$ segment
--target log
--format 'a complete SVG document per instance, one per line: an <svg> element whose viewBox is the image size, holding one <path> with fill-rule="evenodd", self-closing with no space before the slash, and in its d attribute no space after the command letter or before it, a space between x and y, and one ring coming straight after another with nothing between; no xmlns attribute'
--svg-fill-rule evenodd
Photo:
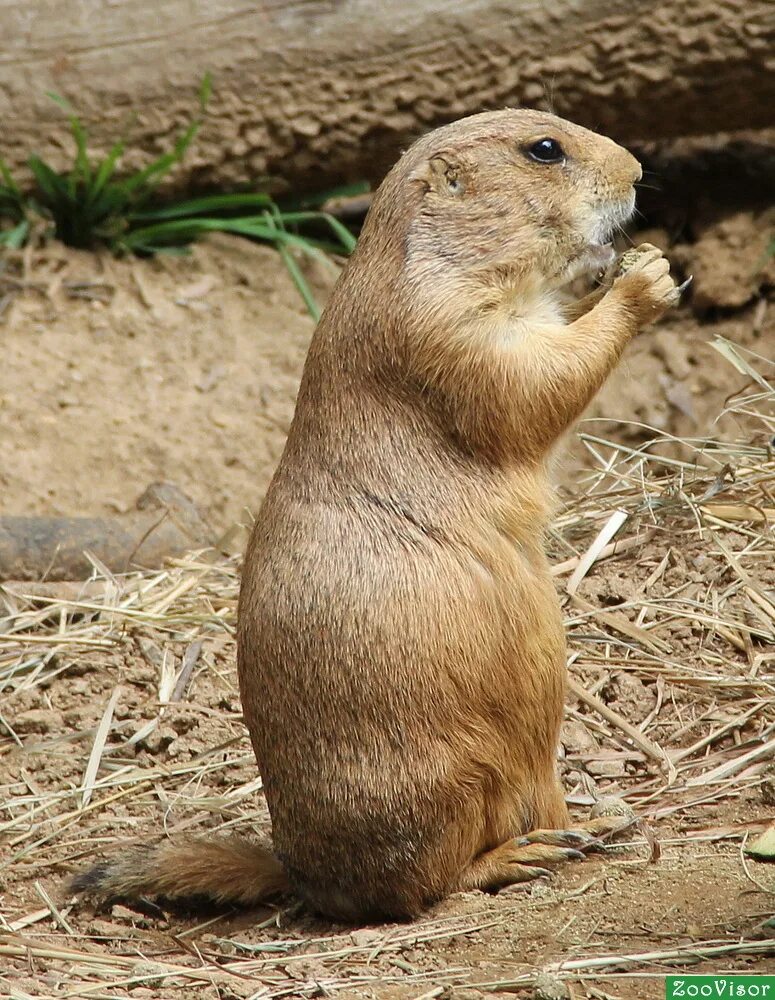
<svg viewBox="0 0 775 1000"><path fill-rule="evenodd" d="M179 181L189 187L229 187L271 176L291 188L312 190L349 180L379 178L401 149L426 129L479 110L517 104L552 107L558 113L630 143L775 124L772 0L397 0L258 0L120 0L0 0L0 153L15 168L33 151L61 165L70 146L64 114L44 93L50 89L69 99L82 115L100 149L126 130L133 109L131 165L164 148L197 108L197 87L206 69L213 73L214 93L203 131Z"/></svg>
<svg viewBox="0 0 775 1000"><path fill-rule="evenodd" d="M213 543L210 533L190 499L171 483L154 483L136 500L135 509L115 518L0 516L0 580L84 580L93 572L93 564L88 555L93 556L110 571L121 574L136 568L158 568L168 558L180 556L191 550L209 548Z"/></svg>

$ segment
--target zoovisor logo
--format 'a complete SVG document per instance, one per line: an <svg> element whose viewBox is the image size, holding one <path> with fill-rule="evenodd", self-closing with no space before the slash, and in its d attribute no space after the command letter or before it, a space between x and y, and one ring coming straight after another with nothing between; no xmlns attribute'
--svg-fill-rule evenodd
<svg viewBox="0 0 775 1000"><path fill-rule="evenodd" d="M666 978L666 1000L775 1000L775 976L722 976L671 976Z"/></svg>

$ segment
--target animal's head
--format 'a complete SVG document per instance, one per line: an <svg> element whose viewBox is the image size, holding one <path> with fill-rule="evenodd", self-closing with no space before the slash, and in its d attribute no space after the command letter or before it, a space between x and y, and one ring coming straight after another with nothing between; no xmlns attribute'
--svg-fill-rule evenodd
<svg viewBox="0 0 775 1000"><path fill-rule="evenodd" d="M635 200L634 184L641 178L641 168L635 158L612 140L549 114L530 110L506 110L472 116L435 130L415 143L392 169L376 198L364 235L380 226L393 230L394 248L399 240L405 275L420 294L430 294L440 301L458 291L481 292L491 303L499 287L513 291L522 281L550 288L563 284L582 271L601 266L611 254L606 247L615 230L633 214Z"/></svg>

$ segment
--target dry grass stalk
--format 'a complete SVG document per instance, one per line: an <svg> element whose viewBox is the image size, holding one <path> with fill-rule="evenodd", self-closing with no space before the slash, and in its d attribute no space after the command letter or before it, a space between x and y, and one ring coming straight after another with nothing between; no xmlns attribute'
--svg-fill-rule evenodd
<svg viewBox="0 0 775 1000"><path fill-rule="evenodd" d="M618 969L630 966L659 964L668 966L681 965L691 965L703 959L727 957L739 955L756 955L767 956L775 954L775 942L769 941L730 943L702 942L678 948L631 954L609 955L549 964L544 970L560 978L570 978L576 973L605 969ZM531 973L510 980L472 984L476 989L496 992L502 992L519 990L534 983L537 974Z"/></svg>
<svg viewBox="0 0 775 1000"><path fill-rule="evenodd" d="M239 722L233 640L239 573L238 561L195 552L160 571L113 576L98 568L84 584L8 584L0 587L0 762L0 782L1 875L27 871L31 890L20 905L10 893L0 907L0 994L8 971L52 969L58 997L124 997L137 986L171 997L179 987L236 989L252 976L247 996L272 998L401 987L430 1000L448 984L470 984L483 976L469 968L421 969L401 956L406 949L432 946L516 919L524 905L478 910L463 917L425 918L414 925L388 930L360 946L345 932L323 938L270 936L253 949L230 937L168 939L147 958L130 939L106 943L75 933L78 915L35 881L49 877L52 860L60 872L151 828L147 817L163 818L166 832L243 830L266 822L252 755ZM768 443L775 426L771 411L775 395L758 383L729 407L751 428L743 441L678 441L661 437L635 448L587 434L602 467L565 505L552 529L556 576L573 573L565 599L571 649L570 690L580 701L569 717L587 731L595 748L568 755L564 763L578 804L617 790L644 816L662 820L749 795L761 787L775 752L775 658L775 544L772 523L775 458ZM666 965L768 955L774 946L766 941L676 943L651 950L576 956L547 967L565 979L659 974ZM47 692L78 678L87 666L109 679L98 704L107 706L87 724L36 732L17 706L46 703ZM135 751L164 732L174 716L185 736L188 718L215 725L208 743L188 757L160 759ZM123 657L154 674L152 702L141 717L121 708L129 688L117 674ZM746 823L703 824L684 837L660 837L663 846L700 842L712 847L745 837ZM52 785L15 761L74 762L75 779ZM478 989L510 991L531 985L535 972L480 982ZM627 680L636 681L642 705L618 700ZM218 683L219 697L202 702L202 682ZM619 777L594 776L594 765L619 768ZM614 537L626 522L629 536L618 542ZM598 892L596 879L577 893Z"/></svg>

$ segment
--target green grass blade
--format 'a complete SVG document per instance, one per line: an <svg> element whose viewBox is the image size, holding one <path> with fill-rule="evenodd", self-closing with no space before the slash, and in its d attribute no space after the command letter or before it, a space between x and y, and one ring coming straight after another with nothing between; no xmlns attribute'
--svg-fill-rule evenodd
<svg viewBox="0 0 775 1000"><path fill-rule="evenodd" d="M354 197L368 193L371 189L368 182L363 181L342 185L311 195L306 195L295 198L283 199L282 208L290 210L315 209L332 199Z"/></svg>
<svg viewBox="0 0 775 1000"><path fill-rule="evenodd" d="M280 214L285 225L308 221L319 221L329 226L348 254L352 253L356 245L357 241L355 237L343 223L330 214L322 212L311 211L282 212Z"/></svg>
<svg viewBox="0 0 775 1000"><path fill-rule="evenodd" d="M276 238L277 231L270 226L266 225L261 216L250 219L227 219L198 217L194 218L175 219L131 230L122 238L122 243L130 248L135 244L188 242L205 233L221 231L272 241Z"/></svg>
<svg viewBox="0 0 775 1000"><path fill-rule="evenodd" d="M28 158L28 165L41 192L45 198L45 206L53 211L60 202L70 203L73 199L67 181L60 176L38 157L33 155Z"/></svg>
<svg viewBox="0 0 775 1000"><path fill-rule="evenodd" d="M259 193L213 195L190 200L163 207L132 213L131 219L139 221L159 221L224 211L229 211L249 208L260 209L268 207L273 202L269 195Z"/></svg>
<svg viewBox="0 0 775 1000"><path fill-rule="evenodd" d="M53 91L45 91L46 95L68 114L68 116L73 116L75 113L74 109L68 100L57 93Z"/></svg>
<svg viewBox="0 0 775 1000"><path fill-rule="evenodd" d="M25 216L26 210L24 202L15 193L0 185L0 217L9 218L16 222Z"/></svg>
<svg viewBox="0 0 775 1000"><path fill-rule="evenodd" d="M294 247L312 257L323 259L326 255L314 243L302 236L282 230L270 214L232 219L199 217L167 220L156 224L132 229L121 237L121 244L131 250L135 245L164 244L189 242L208 232L225 232L261 240L279 246Z"/></svg>
<svg viewBox="0 0 775 1000"><path fill-rule="evenodd" d="M71 131L76 145L76 154L75 165L71 175L75 175L76 181L80 181L89 189L92 179L92 170L88 155L88 138L87 133L79 118L73 114L70 118Z"/></svg>
<svg viewBox="0 0 775 1000"><path fill-rule="evenodd" d="M125 149L125 141L119 140L112 146L107 155L102 161L97 169L92 187L93 197L96 198L102 191L110 177L114 174L118 161L121 157Z"/></svg>
<svg viewBox="0 0 775 1000"><path fill-rule="evenodd" d="M272 236L272 241L287 246L294 247L309 256L319 260L327 259L327 255L317 245L315 241L306 237L280 230L274 232Z"/></svg>
<svg viewBox="0 0 775 1000"><path fill-rule="evenodd" d="M200 128L201 124L200 120L194 120L176 142L174 148L174 154L176 158L176 162L180 162Z"/></svg>
<svg viewBox="0 0 775 1000"><path fill-rule="evenodd" d="M109 185L96 199L87 206L86 213L94 226L100 226L110 219L123 219L123 225L126 229L125 213L123 210L125 206L124 200L120 198L118 200L112 197L113 193Z"/></svg>
<svg viewBox="0 0 775 1000"><path fill-rule="evenodd" d="M132 194L144 188L143 197L148 197L153 187L158 184L174 165L180 162L199 128L199 123L194 121L177 141L173 150L167 153L163 154L147 166L130 177L123 182L125 189Z"/></svg>
<svg viewBox="0 0 775 1000"><path fill-rule="evenodd" d="M286 247L282 243L278 243L277 248L284 263L311 316L316 323L320 317L320 310L310 287L292 256Z"/></svg>
<svg viewBox="0 0 775 1000"><path fill-rule="evenodd" d="M212 77L209 71L206 71L202 79L199 92L199 97L200 107L203 113L205 111L212 95Z"/></svg>
<svg viewBox="0 0 775 1000"><path fill-rule="evenodd" d="M195 223L189 220L183 220L183 224L164 223L154 226L143 227L123 233L117 241L124 249L132 250L141 249L145 251L148 246L156 246L182 244L191 242L211 230L199 220Z"/></svg>
<svg viewBox="0 0 775 1000"><path fill-rule="evenodd" d="M330 260L331 257L343 255L343 249L340 243L331 240L308 236L306 235L298 237L304 244L303 250L313 256L318 256L318 259L326 258ZM292 236L295 234L288 234Z"/></svg>
<svg viewBox="0 0 775 1000"><path fill-rule="evenodd" d="M347 254L351 254L354 250L357 244L357 239L347 227L339 220L333 216L327 213L321 213L326 222L338 238Z"/></svg>
<svg viewBox="0 0 775 1000"><path fill-rule="evenodd" d="M122 184L128 194L133 194L149 183L152 179L158 175L163 176L177 161L176 153L170 152L162 155L144 168L138 171L122 182Z"/></svg>
<svg viewBox="0 0 775 1000"><path fill-rule="evenodd" d="M24 219L16 226L11 229L0 232L0 246L16 250L21 248L25 243L29 233L30 225L28 221Z"/></svg>
<svg viewBox="0 0 775 1000"><path fill-rule="evenodd" d="M21 200L21 193L19 188L11 173L6 161L2 158L0 158L0 173L6 186L11 193Z"/></svg>

